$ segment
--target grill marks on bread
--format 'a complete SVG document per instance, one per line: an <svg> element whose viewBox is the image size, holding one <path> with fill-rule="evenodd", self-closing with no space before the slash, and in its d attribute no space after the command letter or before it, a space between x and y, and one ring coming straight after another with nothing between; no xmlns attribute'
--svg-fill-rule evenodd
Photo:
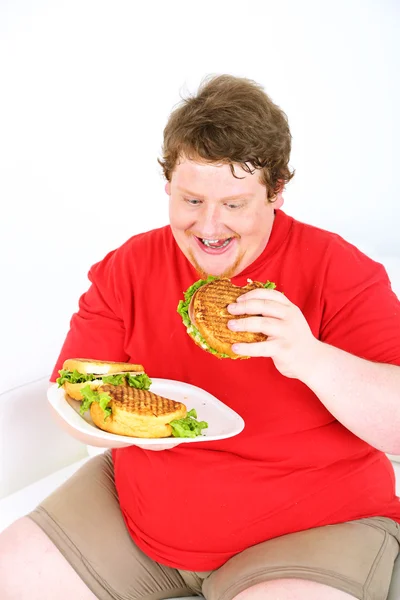
<svg viewBox="0 0 400 600"><path fill-rule="evenodd" d="M253 282L243 287L239 287L232 284L229 279L218 279L199 288L193 297L190 312L193 324L210 346L219 352L224 353L233 358L240 358L231 349L232 343L253 343L267 340L267 336L261 333L243 332L234 332L227 327L228 320L245 318L245 316L231 315L227 310L228 305L235 302L238 297L254 289L263 288L263 283Z"/></svg>
<svg viewBox="0 0 400 600"><path fill-rule="evenodd" d="M172 420L184 418L187 413L186 406L182 403L174 401L145 390L135 388L125 385L115 386L106 384L99 387L98 392L107 392L111 398L109 405L112 411L110 416L105 419L105 414L97 402L91 403L90 412L92 419L96 426L103 430L113 434L144 438L162 438L171 436L173 430L169 424Z"/></svg>
<svg viewBox="0 0 400 600"><path fill-rule="evenodd" d="M183 404L163 397L149 391L139 389L124 385L116 386L105 384L98 391L107 393L111 396L113 404L113 408L119 408L131 413L144 416L151 416L158 417L172 415L186 407Z"/></svg>

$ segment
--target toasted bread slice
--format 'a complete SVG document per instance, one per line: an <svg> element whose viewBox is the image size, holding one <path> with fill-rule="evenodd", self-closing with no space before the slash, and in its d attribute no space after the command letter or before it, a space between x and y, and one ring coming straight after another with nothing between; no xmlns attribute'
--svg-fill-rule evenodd
<svg viewBox="0 0 400 600"><path fill-rule="evenodd" d="M104 361L82 358L71 358L64 361L63 370L70 371L77 371L85 375L99 375L99 378L89 382L77 383L73 383L65 381L63 385L65 392L72 398L76 400L82 400L81 389L88 385L95 391L103 382L101 377L107 375L112 375L130 373L137 375L144 373L144 367L140 364L136 364L108 361Z"/></svg>
<svg viewBox="0 0 400 600"><path fill-rule="evenodd" d="M106 384L100 387L97 391L109 393L110 399L111 415L105 419L105 414L97 402L93 402L90 407L90 412L92 419L96 426L103 430L115 434L143 438L162 438L171 436L173 430L169 424L172 420L184 418L187 414L187 410L184 404L160 396L151 392L123 385L117 386Z"/></svg>
<svg viewBox="0 0 400 600"><path fill-rule="evenodd" d="M136 364L108 361L104 361L82 358L71 358L66 360L63 365L64 370L72 371L76 370L80 373L85 374L108 375L127 372L142 373L144 372L144 368L141 364Z"/></svg>
<svg viewBox="0 0 400 600"><path fill-rule="evenodd" d="M247 357L238 355L233 352L231 346L235 343L253 343L267 340L267 336L261 333L243 332L234 332L227 327L228 320L244 318L244 316L231 315L227 310L228 305L235 302L238 297L254 289L265 287L262 283L254 282L242 287L233 285L229 279L221 278L212 281L199 288L193 296L189 308L189 316L193 324L211 348L234 359Z"/></svg>

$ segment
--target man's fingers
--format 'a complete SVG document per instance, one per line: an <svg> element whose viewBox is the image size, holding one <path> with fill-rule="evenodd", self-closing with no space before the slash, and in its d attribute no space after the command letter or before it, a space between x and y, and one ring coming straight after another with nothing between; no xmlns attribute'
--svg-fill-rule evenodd
<svg viewBox="0 0 400 600"><path fill-rule="evenodd" d="M288 305L291 303L286 296L282 293L276 290L272 289L260 288L256 288L256 289L249 291L238 297L237 302L241 302L246 301L252 299L260 299L269 300L277 302Z"/></svg>
<svg viewBox="0 0 400 600"><path fill-rule="evenodd" d="M228 328L235 331L262 333L268 336L278 337L282 329L282 321L276 318L256 317L244 317L246 318L235 319L228 321Z"/></svg>
<svg viewBox="0 0 400 600"><path fill-rule="evenodd" d="M266 317L272 317L282 319L286 316L288 309L288 305L271 300L261 299L248 299L250 300L245 300L228 305L227 309L230 314L237 315L262 315Z"/></svg>
<svg viewBox="0 0 400 600"><path fill-rule="evenodd" d="M253 357L271 357L275 356L278 350L277 342L273 340L268 340L264 342L252 343L237 343L232 345L232 349L236 354Z"/></svg>

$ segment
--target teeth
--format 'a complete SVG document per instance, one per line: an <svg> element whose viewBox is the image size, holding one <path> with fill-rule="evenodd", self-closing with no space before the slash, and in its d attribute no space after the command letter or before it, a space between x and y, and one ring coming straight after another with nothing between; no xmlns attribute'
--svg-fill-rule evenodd
<svg viewBox="0 0 400 600"><path fill-rule="evenodd" d="M224 240L221 244L217 246L217 245L220 240L216 239L217 240L212 240L201 238L202 243L208 247L213 248L222 248L226 246L227 246L230 241L231 238Z"/></svg>

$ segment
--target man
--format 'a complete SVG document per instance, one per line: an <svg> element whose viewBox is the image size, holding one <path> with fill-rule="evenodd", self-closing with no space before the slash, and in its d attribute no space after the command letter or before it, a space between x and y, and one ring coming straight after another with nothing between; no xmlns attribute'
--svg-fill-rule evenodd
<svg viewBox="0 0 400 600"><path fill-rule="evenodd" d="M210 80L171 115L164 133L163 165L170 205L170 226L135 236L89 270L90 289L83 295L52 377L53 382L65 358L76 356L143 363L150 376L186 381L208 390L243 416L246 426L241 435L225 440L184 445L162 452L145 451L134 446L95 458L28 516L4 532L0 546L0 586L2 598L158 599L203 593L207 600L229 600L386 598L400 539L400 500L395 496L393 470L384 452L400 453L400 304L391 289L385 270L338 236L295 221L281 210L283 185L293 177L288 167L291 139L286 117L255 82L223 75ZM276 282L277 290L256 289L228 307L232 315L248 315L229 324L230 328L266 333L267 342L234 345L234 352L253 357L248 360L218 359L196 346L186 333L175 310L184 290L203 274L228 276L239 286L249 279Z"/></svg>

